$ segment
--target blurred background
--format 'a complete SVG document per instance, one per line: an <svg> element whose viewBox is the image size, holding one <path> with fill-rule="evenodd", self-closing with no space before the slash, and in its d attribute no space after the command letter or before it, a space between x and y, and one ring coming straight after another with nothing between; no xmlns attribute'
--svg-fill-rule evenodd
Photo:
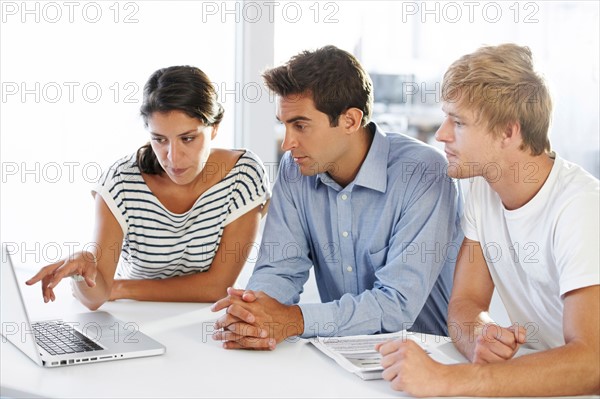
<svg viewBox="0 0 600 399"><path fill-rule="evenodd" d="M93 220L91 189L102 171L118 158L132 153L149 139L138 113L145 81L154 70L171 65L189 64L202 68L214 82L226 111L215 146L252 149L262 158L272 179L276 174L283 132L274 119L274 101L262 84L260 72L281 63L302 50L333 44L355 54L371 74L375 87L375 120L387 130L404 133L436 145L432 137L443 117L439 95L442 75L452 61L484 44L512 42L531 47L537 65L551 88L555 107L550 135L553 148L563 157L579 164L598 178L599 174L599 5L598 1L426 2L384 1L107 1L88 2L2 1L0 33L0 161L2 168L0 195L0 241L13 243L19 253L18 263L37 265L53 262L89 245Z"/></svg>

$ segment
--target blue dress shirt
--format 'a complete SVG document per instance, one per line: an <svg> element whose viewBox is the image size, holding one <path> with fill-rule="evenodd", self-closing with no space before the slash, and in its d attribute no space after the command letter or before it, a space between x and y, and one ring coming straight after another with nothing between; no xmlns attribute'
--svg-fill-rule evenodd
<svg viewBox="0 0 600 399"><path fill-rule="evenodd" d="M439 151L421 142L401 134L385 134L372 122L368 129L374 137L367 155L355 179L345 187L341 187L326 173L304 177L288 152L284 155L274 187L258 258L247 288L263 291L284 304L297 304L312 265L322 303L300 304L305 326L302 337L366 334L398 331L404 329L447 336L446 317L456 257L463 237L460 222L462 203L458 183L446 175L447 161Z"/></svg>

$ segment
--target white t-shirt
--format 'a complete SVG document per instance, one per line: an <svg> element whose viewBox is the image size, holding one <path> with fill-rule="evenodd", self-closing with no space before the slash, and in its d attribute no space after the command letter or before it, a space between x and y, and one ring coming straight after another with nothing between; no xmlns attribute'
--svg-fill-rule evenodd
<svg viewBox="0 0 600 399"><path fill-rule="evenodd" d="M575 289L600 284L599 231L600 211L599 181L580 167L557 157L547 180L533 199L519 209L509 211L504 208L500 198L484 179L479 177L474 179L466 204L462 224L466 238L480 242L492 279L512 322L526 327L528 344L535 349L547 349L564 345L563 328L563 295Z"/></svg>

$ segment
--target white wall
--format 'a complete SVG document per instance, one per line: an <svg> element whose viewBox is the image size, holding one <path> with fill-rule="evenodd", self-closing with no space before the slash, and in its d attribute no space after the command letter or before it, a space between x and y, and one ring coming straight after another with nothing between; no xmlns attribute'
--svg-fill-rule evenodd
<svg viewBox="0 0 600 399"><path fill-rule="evenodd" d="M202 68L221 91L226 113L215 145L233 147L235 91L234 79L235 19L205 18L206 6L203 2L138 1L134 2L3 2L0 42L0 76L2 92L0 106L0 157L2 168L0 200L1 240L16 242L25 253L23 260L35 263L52 261L68 254L70 248L80 249L90 240L93 217L91 184L102 170L119 158L131 153L148 140L139 112L144 83L153 71L166 66L188 64Z"/></svg>
<svg viewBox="0 0 600 399"><path fill-rule="evenodd" d="M551 138L560 155L579 163L598 176L599 162L598 2L567 1L545 2L479 2L471 22L468 18L466 2L455 2L464 14L456 23L445 2L353 1L318 2L300 1L265 2L163 1L79 2L3 1L0 7L0 92L0 240L18 243L25 263L47 263L88 242L92 224L91 180L114 160L135 150L148 139L138 115L143 83L156 68L188 63L202 68L215 81L226 109L217 144L226 147L247 146L261 155L272 175L276 172L274 105L265 90L259 102L253 92L244 92L247 84L260 87L262 69L281 63L300 50L332 43L356 53L369 70L396 73L415 72L422 82L438 81L449 62L480 45L514 41L531 47L552 88L556 105ZM502 17L497 23L481 12L488 4L501 8ZM263 6L259 16L253 6Z"/></svg>

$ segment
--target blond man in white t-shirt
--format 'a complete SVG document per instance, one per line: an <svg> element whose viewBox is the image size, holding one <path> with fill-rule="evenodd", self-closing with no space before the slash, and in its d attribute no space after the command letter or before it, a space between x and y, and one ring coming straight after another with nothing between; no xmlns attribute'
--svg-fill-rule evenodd
<svg viewBox="0 0 600 399"><path fill-rule="evenodd" d="M552 105L546 84L534 71L530 49L511 44L484 47L454 62L444 76L443 107L446 117L435 138L444 144L449 164L448 175L455 178L469 178L472 183L462 222L465 236L457 261L454 285L449 307L448 325L455 346L473 363L449 366L436 363L415 342L398 340L377 347L383 356L384 377L395 388L419 396L555 396L600 393L600 335L599 184L598 180L578 166L560 158L550 150L548 131ZM494 288L498 291L513 325L501 326L494 323L488 312ZM523 343L539 351L533 354L513 357Z"/></svg>

